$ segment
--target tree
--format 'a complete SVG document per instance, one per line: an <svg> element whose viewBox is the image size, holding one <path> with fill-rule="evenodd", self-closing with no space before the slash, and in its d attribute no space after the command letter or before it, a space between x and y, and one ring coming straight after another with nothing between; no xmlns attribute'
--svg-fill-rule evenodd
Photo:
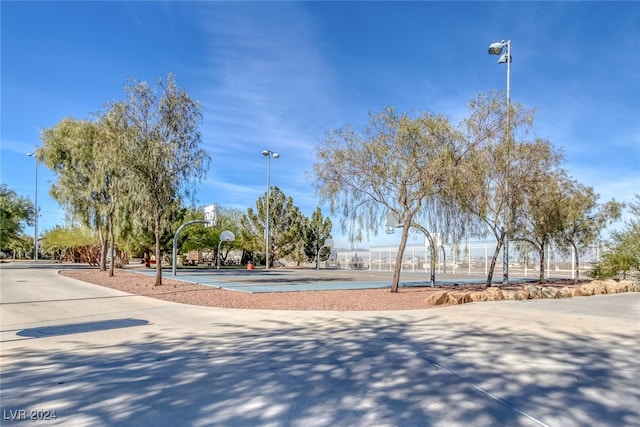
<svg viewBox="0 0 640 427"><path fill-rule="evenodd" d="M243 247L241 236L241 223L244 213L239 209L229 207L219 206L217 212L217 224L213 227L212 227L216 234L216 252L218 247L220 247L220 259L221 263L225 263L231 250L236 249L242 249ZM231 231L237 238L232 242L218 246L221 233L226 230Z"/></svg>
<svg viewBox="0 0 640 427"><path fill-rule="evenodd" d="M270 191L269 204L269 250L270 256L269 265L274 265L275 260L286 257L296 249L296 245L303 239L303 216L298 207L293 204L293 199L285 195L277 186L273 186ZM241 235L247 249L255 253L262 253L266 250L265 233L267 216L266 207L267 193L256 201L256 209L249 208L241 220L242 228Z"/></svg>
<svg viewBox="0 0 640 427"><path fill-rule="evenodd" d="M42 252L53 257L61 262L68 260L74 261L77 255L83 262L93 265L99 262L100 253L98 247L100 244L96 233L83 226L76 226L66 227L56 226L52 230L48 230L42 237Z"/></svg>
<svg viewBox="0 0 640 427"><path fill-rule="evenodd" d="M309 260L315 261L317 269L321 258L321 248L324 249L324 259L327 259L330 253L330 248L324 248L326 240L331 237L332 222L331 222L330 218L324 218L319 207L312 213L311 217L305 224L304 253Z"/></svg>
<svg viewBox="0 0 640 427"><path fill-rule="evenodd" d="M480 148L471 152L464 158L465 162L458 167L453 174L455 184L448 187L452 190L451 196L460 209L476 218L497 241L488 271L487 285L491 287L497 258L508 236L512 234L515 223L515 214L517 207L523 203L524 189L520 187L519 181L526 178L526 172L519 163L519 142L523 141L533 127L533 112L518 104L511 104L507 110L503 95L498 92L494 92L487 95L480 95L470 103L471 116L464 122L469 136L484 143ZM505 124L508 116L510 123L508 133ZM475 228L479 235L486 234Z"/></svg>
<svg viewBox="0 0 640 427"><path fill-rule="evenodd" d="M156 286L162 285L162 236L170 228L172 212L178 208L182 199L192 196L192 185L203 177L210 159L206 151L200 148L201 136L198 127L202 119L201 106L184 91L177 86L174 76L169 74L164 82L160 79L154 88L143 82L131 80L125 90L127 100L113 104L112 109L115 132L121 139L123 147L122 157L128 169L126 188L129 203L135 215L132 219L137 228L152 228L154 232L156 265Z"/></svg>
<svg viewBox="0 0 640 427"><path fill-rule="evenodd" d="M550 145L543 140L533 144L521 144L515 147L520 168L515 169L513 174L517 176L518 189L516 197L519 201L518 205L514 207L512 241L529 243L537 252L539 261L539 282L544 282L545 267L545 257L547 248L558 234L562 225L560 206L560 201L562 197L562 171L556 171L557 161Z"/></svg>
<svg viewBox="0 0 640 427"><path fill-rule="evenodd" d="M24 226L33 224L35 216L35 207L29 199L19 196L5 184L0 184L0 249L17 249L17 247L22 246L21 240L21 236L24 232Z"/></svg>
<svg viewBox="0 0 640 427"><path fill-rule="evenodd" d="M181 254L193 250L213 250L217 247L220 232L214 227L205 227L204 224L197 224L187 227L182 231L179 237L178 245ZM204 220L204 213L203 209L198 209L190 208L188 209L183 209L183 214L179 215L177 220L172 226L173 234L183 224L192 220Z"/></svg>
<svg viewBox="0 0 640 427"><path fill-rule="evenodd" d="M567 244L573 249L575 265L575 277L577 281L580 277L579 269L580 263L578 248L588 246L598 239L605 226L620 218L623 205L614 200L601 204L596 203L599 197L595 192L593 188L585 186L573 180L566 180L562 184L562 196L559 204L561 225L558 241L561 245Z"/></svg>
<svg viewBox="0 0 640 427"><path fill-rule="evenodd" d="M316 178L314 185L323 201L329 201L331 212L341 214L341 228L345 231L352 228L356 230L354 240L359 240L363 233L376 232L384 224L390 212L399 220L402 230L390 292L398 292L401 267L409 230L415 228L426 231L419 221L427 222L432 231L437 229L444 233L463 234L465 230L455 206L450 203L445 191L455 170L469 153L490 135L494 133L498 123L489 115L463 130L455 129L445 117L424 113L415 118L396 112L392 107L370 116L370 122L360 133L348 127L330 131L317 153L318 161L313 167Z"/></svg>
<svg viewBox="0 0 640 427"><path fill-rule="evenodd" d="M150 221L142 221L139 219L140 215L136 212L137 206L129 197L124 197L119 200L119 206L116 212L116 217L117 231L119 238L126 252L134 256L142 257L146 267L151 267L151 256L155 251L155 235L153 225ZM166 244L167 240L165 234L162 235L163 249L166 249ZM172 250L172 242L171 240L170 247ZM125 182L125 191L127 186ZM178 211L175 215L179 215Z"/></svg>
<svg viewBox="0 0 640 427"><path fill-rule="evenodd" d="M217 206L217 221L213 226L207 227L189 227L184 229L180 236L178 243L181 253L187 252L193 250L206 250L214 253L217 260L218 255L217 253L219 246L221 250L220 257L221 264L225 262L229 253L233 249L242 249L241 241L238 239L220 246L220 236L224 230L230 231L236 236L240 236L241 224L241 220L243 213L241 210L229 207ZM174 234L176 229L184 223L191 220L204 220L203 208L192 209L184 209L185 212L173 226Z"/></svg>
<svg viewBox="0 0 640 427"><path fill-rule="evenodd" d="M110 111L97 116L96 120L80 120L67 117L54 126L43 131L41 137L44 144L37 152L39 159L55 173L58 179L51 187L51 195L64 206L69 214L83 225L94 228L98 233L101 247L100 264L101 270L106 270L107 252L108 241L112 242L109 251L113 254L115 250L114 217L121 191L120 184L123 178L125 167L121 162L122 158L118 135L109 131L113 129ZM113 261L108 275L113 276Z"/></svg>
<svg viewBox="0 0 640 427"><path fill-rule="evenodd" d="M611 240L607 246L607 250L600 261L597 262L590 274L594 277L599 278L619 278L626 279L630 277L640 278L640 194L635 194L635 201L629 204L632 217L626 224L623 230L612 233Z"/></svg>
<svg viewBox="0 0 640 427"><path fill-rule="evenodd" d="M294 248L284 259L294 262L296 266L301 266L303 262L305 264L309 259L305 251L305 244L304 240L301 240L296 243ZM308 218L303 218L304 221L308 221Z"/></svg>
<svg viewBox="0 0 640 427"><path fill-rule="evenodd" d="M26 258L28 254L31 254L35 248L33 236L29 236L24 234L22 234L11 240L9 246L3 249L9 249L12 253L12 257L15 261L16 258ZM40 251L40 244L37 249Z"/></svg>
<svg viewBox="0 0 640 427"><path fill-rule="evenodd" d="M99 206L107 221L110 245L109 252L113 261L110 264L109 276L114 276L114 259L116 252L116 228L123 229L124 227L116 224L116 217L123 217L122 212L127 212L126 207L128 195L128 189L125 184L129 174L129 165L124 161L127 148L125 139L119 126L120 122L118 107L114 106L109 109L102 115L99 129L100 133L100 141L105 149L98 149L99 155L95 156L96 172L99 177L96 185L99 190ZM104 249L101 264L102 266L106 261Z"/></svg>

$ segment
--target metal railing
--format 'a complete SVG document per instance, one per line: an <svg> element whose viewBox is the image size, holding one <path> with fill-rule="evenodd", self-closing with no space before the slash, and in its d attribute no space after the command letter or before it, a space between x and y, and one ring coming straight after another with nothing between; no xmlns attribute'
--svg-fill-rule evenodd
<svg viewBox="0 0 640 427"><path fill-rule="evenodd" d="M496 246L496 242L470 242L457 245L442 245L437 249L436 270L438 275L446 274L486 276ZM356 251L334 250L329 261L323 263L322 268L328 268L379 271L394 271L396 261L397 247L385 246ZM576 266L573 249L563 250L552 246L545 253L544 268L546 278L576 278ZM509 268L511 277L539 277L540 261L536 251L519 248L514 245L510 249ZM430 268L430 248L420 245L406 246L402 262L402 272L428 272ZM579 249L579 277L586 277L593 265L599 258L602 251L598 244ZM494 271L494 278L502 274L502 253L499 253Z"/></svg>

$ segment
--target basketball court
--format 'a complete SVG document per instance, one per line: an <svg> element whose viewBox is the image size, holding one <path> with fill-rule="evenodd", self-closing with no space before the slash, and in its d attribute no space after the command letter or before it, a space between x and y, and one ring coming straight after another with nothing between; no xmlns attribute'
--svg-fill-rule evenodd
<svg viewBox="0 0 640 427"><path fill-rule="evenodd" d="M392 272L381 272L364 270L292 269L277 268L268 270L229 270L225 269L187 270L178 271L174 277L169 270L163 271L163 277L227 290L251 293L263 293L330 290L346 290L391 288ZM482 284L486 282L486 276L444 274L436 277L436 286L454 286L458 284ZM431 286L429 274L422 272L402 272L400 279L400 287L424 287ZM151 269L140 270L136 268L135 272L155 276L155 270ZM513 277L512 282L532 281L532 277L524 278ZM494 283L502 283L502 276L494 278Z"/></svg>

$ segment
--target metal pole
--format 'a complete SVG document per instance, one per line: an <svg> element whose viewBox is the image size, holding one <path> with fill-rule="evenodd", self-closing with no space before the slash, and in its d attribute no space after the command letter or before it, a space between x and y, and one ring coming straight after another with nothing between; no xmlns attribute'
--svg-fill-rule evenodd
<svg viewBox="0 0 640 427"><path fill-rule="evenodd" d="M446 253L445 249L443 245L441 245L440 248L442 249L443 259L443 274L446 274Z"/></svg>
<svg viewBox="0 0 640 427"><path fill-rule="evenodd" d="M35 194L34 198L35 210L34 238L34 261L38 261L38 202L38 161L34 153L35 165Z"/></svg>
<svg viewBox="0 0 640 427"><path fill-rule="evenodd" d="M270 214L269 210L270 188L270 164L271 152L268 153L267 159L268 163L267 168L267 190L266 213L265 237L266 247L266 252L265 269L268 270L269 268L269 248L270 244L269 237L269 230Z"/></svg>
<svg viewBox="0 0 640 427"><path fill-rule="evenodd" d="M207 223L210 221L202 220L193 220L185 223L180 226L174 235L172 253L172 273L175 277L177 273L177 241L179 234L185 226L196 223Z"/></svg>
<svg viewBox="0 0 640 427"><path fill-rule="evenodd" d="M485 253L484 262L485 269L484 273L486 277L488 274L488 245L489 244L485 243Z"/></svg>
<svg viewBox="0 0 640 427"><path fill-rule="evenodd" d="M38 161L35 152L26 154L30 157L33 157L35 162L35 180L34 203L34 261L38 261Z"/></svg>
<svg viewBox="0 0 640 427"><path fill-rule="evenodd" d="M571 279L574 280L576 279L575 268L575 249L572 245L571 250L572 248L571 261Z"/></svg>
<svg viewBox="0 0 640 427"><path fill-rule="evenodd" d="M431 287L435 287L435 275L437 251L434 240L428 230L419 224L413 223L412 221L411 226L424 233L428 240L429 244L431 248L431 268L430 277Z"/></svg>
<svg viewBox="0 0 640 427"><path fill-rule="evenodd" d="M503 285L509 285L509 249L510 231L512 219L512 210L510 192L510 185L509 181L510 177L510 156L511 146L510 123L510 74L511 52L511 42L510 39L507 43L507 95L506 127L507 149L507 194L508 202L507 209L508 221L504 239L503 258Z"/></svg>

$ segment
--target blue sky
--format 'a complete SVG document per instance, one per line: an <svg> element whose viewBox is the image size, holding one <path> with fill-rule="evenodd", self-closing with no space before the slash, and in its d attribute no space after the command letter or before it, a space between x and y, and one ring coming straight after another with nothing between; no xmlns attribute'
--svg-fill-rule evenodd
<svg viewBox="0 0 640 427"><path fill-rule="evenodd" d="M179 85L203 105L203 146L213 158L205 180L198 187L198 204L216 203L245 210L266 192L266 160L260 152L268 148L282 157L271 161L271 184L279 186L308 217L319 204L311 185L315 148L322 142L327 130L348 125L360 128L368 121L368 114L390 105L407 112L428 111L445 115L457 123L466 113L466 104L479 93L506 89L506 67L487 53L488 44L508 38L512 43L511 100L537 110L536 133L565 152L565 167L575 179L595 189L605 200L630 201L640 190L640 6L638 2L188 2L117 1L109 2L1 1L1 181L22 196L34 199L34 160L26 155L40 144L39 133L67 116L84 119L108 102L123 99L127 77L153 82L173 72ZM39 231L64 223L64 212L47 193L54 176L42 165L38 171ZM382 229L363 246L397 243L400 235L387 236ZM337 226L333 228L338 246L349 247Z"/></svg>

